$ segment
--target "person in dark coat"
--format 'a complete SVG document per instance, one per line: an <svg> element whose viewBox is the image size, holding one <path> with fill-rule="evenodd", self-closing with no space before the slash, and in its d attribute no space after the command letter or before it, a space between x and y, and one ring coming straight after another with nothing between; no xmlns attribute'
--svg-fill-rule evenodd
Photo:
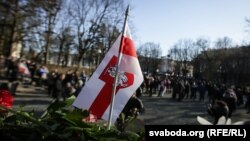
<svg viewBox="0 0 250 141"><path fill-rule="evenodd" d="M184 99L185 93L185 87L184 80L181 79L179 80L177 86L178 84L178 92L179 96L178 94L179 98L178 96L178 101L182 101L183 97Z"/></svg>
<svg viewBox="0 0 250 141"><path fill-rule="evenodd" d="M183 99L184 93L184 87L185 89L184 82L181 80L176 80L173 85L173 89L172 96L173 100L174 98L175 100L178 95L178 101L181 101Z"/></svg>
<svg viewBox="0 0 250 141"><path fill-rule="evenodd" d="M53 96L53 98L55 98L58 102L60 99L60 97L63 97L63 100L66 100L65 90L66 86L66 83L64 82L65 76L65 74L60 74L56 82L55 88L54 92L55 92Z"/></svg>
<svg viewBox="0 0 250 141"><path fill-rule="evenodd" d="M75 87L76 89L74 93L75 97L77 97L80 93L83 86L84 85L82 80L80 79L79 78L78 82L77 82Z"/></svg>
<svg viewBox="0 0 250 141"><path fill-rule="evenodd" d="M220 100L216 100L218 101L215 101L214 105L210 106L212 105L209 105L207 110L208 114L212 116L213 118L214 116L214 123L212 124L217 124L218 121L220 117L224 116L227 120L229 112L229 109L227 105L224 101Z"/></svg>
<svg viewBox="0 0 250 141"><path fill-rule="evenodd" d="M140 98L135 95L137 94L134 94L129 100L124 108L122 112L123 113L125 114L125 118L126 118L130 116L136 116L140 113L143 113L144 111L144 107L143 103Z"/></svg>
<svg viewBox="0 0 250 141"><path fill-rule="evenodd" d="M10 91L12 95L16 95L16 91L19 84L18 81L19 70L17 61L14 60L14 58L12 58L9 60L8 67L8 78Z"/></svg>
<svg viewBox="0 0 250 141"><path fill-rule="evenodd" d="M48 87L48 94L49 96L53 96L55 92L54 89L54 88L56 84L57 78L58 80L58 75L59 75L57 71L58 70L54 70L54 71L48 73L48 77L47 81Z"/></svg>
<svg viewBox="0 0 250 141"><path fill-rule="evenodd" d="M198 86L197 86L195 81L194 81L191 86L191 94L190 99L191 99L195 100L196 98L196 94Z"/></svg>
<svg viewBox="0 0 250 141"><path fill-rule="evenodd" d="M0 79L5 78L5 57L2 55L0 55Z"/></svg>
<svg viewBox="0 0 250 141"><path fill-rule="evenodd" d="M186 98L187 100L189 97L190 85L188 81L186 79L185 82L184 87L185 85L184 92L185 94L184 95Z"/></svg>
<svg viewBox="0 0 250 141"><path fill-rule="evenodd" d="M199 100L200 101L204 101L205 98L206 88L203 82L201 82L198 87L199 95L200 95Z"/></svg>
<svg viewBox="0 0 250 141"><path fill-rule="evenodd" d="M224 103L225 101L229 109L229 112L228 117L230 118L232 114L236 109L237 103L237 98L236 94L232 88L228 88L230 89L227 89L223 95L222 101L223 99Z"/></svg>

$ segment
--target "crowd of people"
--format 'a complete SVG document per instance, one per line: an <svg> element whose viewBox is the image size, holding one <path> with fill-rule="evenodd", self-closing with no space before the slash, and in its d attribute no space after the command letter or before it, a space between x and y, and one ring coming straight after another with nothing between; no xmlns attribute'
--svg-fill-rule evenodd
<svg viewBox="0 0 250 141"><path fill-rule="evenodd" d="M60 72L56 69L52 70L49 70L46 65L42 65L36 64L36 63L29 60L20 59L16 59L12 57L8 58L5 58L1 56L0 63L1 68L0 73L0 79L7 79L8 81L8 85L11 93L14 97L16 94L16 90L19 84L22 83L28 84L33 84L42 87L45 91L45 89L48 90L48 95L58 100L62 99L64 100L71 95L78 95L83 85L85 84L87 77L83 70L82 72L70 70L70 69L66 72Z"/></svg>
<svg viewBox="0 0 250 141"><path fill-rule="evenodd" d="M174 76L158 75L147 75L144 79L144 83L140 86L143 90L143 94L151 97L154 95L161 97L167 94L171 94L172 99L176 99L176 101L182 101L186 99L190 99L194 101L199 101L203 102L210 103L208 108L208 112L210 115L218 117L222 113L214 110L217 105L223 103L227 110L222 112L227 113L223 116L230 118L232 114L237 108L239 106L243 105L246 109L247 113L250 113L250 93L247 87L231 85L226 85L222 83L216 83L208 82L204 80L197 80L193 78L179 77ZM211 109L215 111L211 112ZM218 116L217 113L215 113L218 112Z"/></svg>
<svg viewBox="0 0 250 141"><path fill-rule="evenodd" d="M80 93L81 90L88 78L84 71L78 72L80 71L68 69L66 72L59 71L56 69L50 70L44 65L40 65L28 60L20 59L16 59L11 57L6 59L1 58L0 65L2 65L0 75L0 79L8 79L8 87L9 95L15 97L17 88L20 83L25 83L25 85L34 85L38 86L47 92L48 95L57 101L63 100L64 101L69 97L73 95L76 96ZM144 110L144 106L140 98L142 94L140 87L135 94L131 98L128 102L123 111L127 119L130 116L136 116Z"/></svg>
<svg viewBox="0 0 250 141"><path fill-rule="evenodd" d="M215 83L209 82L202 80L198 80L191 78L161 75L144 75L144 81L141 86L136 92L127 105L124 109L124 111L128 116L132 113L131 109L136 108L141 112L144 107L142 102L139 98L143 95L147 95L151 97L155 95L159 97L162 97L167 94L171 94L172 99L180 102L186 99L190 99L196 101L207 101L212 104L208 108L208 113L216 117L223 115L230 118L232 114L237 108L237 106L243 105L247 108L247 113L250 113L250 93L247 87L237 86L232 85L228 86L224 84L220 83ZM5 58L2 56L0 56L0 79L5 77L8 81L9 91L14 97L19 83L25 83L38 85L47 90L49 96L50 96L57 100L64 100L68 97L72 95L76 96L80 93L81 89L84 85L88 78L84 72L85 71L80 72L76 70L72 70L70 69L65 72L60 72L56 69L50 70L44 65L39 65L31 61L27 60L18 59L12 58ZM221 107L225 110L222 112L216 113L216 107Z"/></svg>

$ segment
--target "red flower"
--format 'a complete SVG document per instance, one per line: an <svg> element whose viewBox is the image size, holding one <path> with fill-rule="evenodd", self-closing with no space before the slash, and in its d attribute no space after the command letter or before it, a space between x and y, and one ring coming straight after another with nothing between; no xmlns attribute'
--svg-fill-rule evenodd
<svg viewBox="0 0 250 141"><path fill-rule="evenodd" d="M6 107L7 108L12 108L12 107L14 100L9 91L7 90L0 90L0 104Z"/></svg>

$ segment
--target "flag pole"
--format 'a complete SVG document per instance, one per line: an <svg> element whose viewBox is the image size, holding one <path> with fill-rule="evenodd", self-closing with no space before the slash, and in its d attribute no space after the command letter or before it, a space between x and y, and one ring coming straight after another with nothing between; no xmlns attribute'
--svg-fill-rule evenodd
<svg viewBox="0 0 250 141"><path fill-rule="evenodd" d="M114 81L112 91L111 102L109 114L108 126L108 130L110 130L111 126L113 111L113 109L115 97L116 90L118 78L119 77L118 75L119 67L121 60L122 55L121 53L123 49L123 43L125 31L127 19L129 12L129 4L128 6L125 13L125 18L123 26L121 39L119 49L118 56L118 60L116 65L116 69Z"/></svg>

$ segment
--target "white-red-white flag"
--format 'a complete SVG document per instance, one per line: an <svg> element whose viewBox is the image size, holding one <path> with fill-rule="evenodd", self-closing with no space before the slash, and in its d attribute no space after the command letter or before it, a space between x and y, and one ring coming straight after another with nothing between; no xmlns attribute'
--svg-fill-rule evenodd
<svg viewBox="0 0 250 141"><path fill-rule="evenodd" d="M26 64L25 64L21 62L20 64L19 62L18 68L20 73L21 73L28 76L30 75L30 72Z"/></svg>
<svg viewBox="0 0 250 141"><path fill-rule="evenodd" d="M118 59L118 55L120 46L121 38L123 35L123 48L121 51L121 55L122 55L118 73L118 80L116 89L115 98L113 109L112 121L110 122L114 123L125 106L130 98L143 81L143 77L142 73L136 53L136 50L129 31L128 25L126 23L124 35L121 34L107 53L102 61L96 70L91 77L87 82L74 102L72 106L83 109L87 109L94 115L98 117L108 121L111 101L112 89L116 72L116 66Z"/></svg>

